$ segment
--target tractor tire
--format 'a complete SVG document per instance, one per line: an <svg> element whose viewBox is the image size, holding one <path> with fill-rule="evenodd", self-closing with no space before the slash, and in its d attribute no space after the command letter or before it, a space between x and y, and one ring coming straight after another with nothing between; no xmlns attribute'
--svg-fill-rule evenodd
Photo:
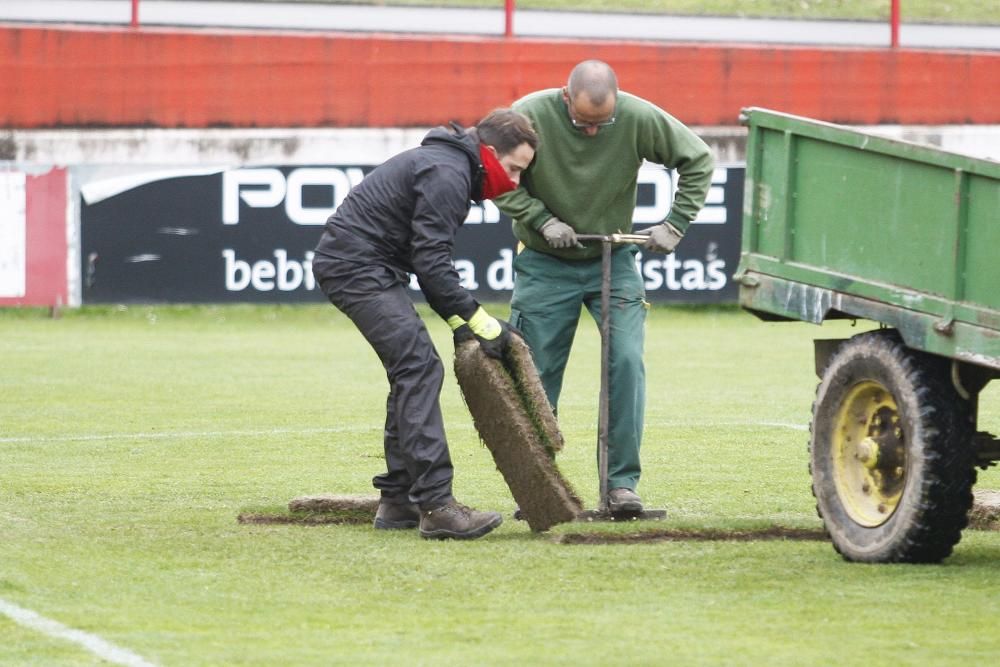
<svg viewBox="0 0 1000 667"><path fill-rule="evenodd" d="M842 344L827 364L817 390L810 431L810 470L817 511L837 551L848 561L933 563L946 558L960 539L973 500L972 491L976 476L972 443L974 428L971 405L958 395L948 377L948 360L907 348L893 329L857 335Z"/></svg>

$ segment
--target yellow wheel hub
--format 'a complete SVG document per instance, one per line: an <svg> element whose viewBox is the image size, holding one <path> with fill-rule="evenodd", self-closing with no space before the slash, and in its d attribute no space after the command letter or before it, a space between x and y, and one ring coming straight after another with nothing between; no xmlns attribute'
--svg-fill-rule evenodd
<svg viewBox="0 0 1000 667"><path fill-rule="evenodd" d="M852 520L863 526L874 527L885 523L896 509L905 484L906 458L905 436L895 400L886 388L875 381L866 381L854 386L845 397L834 424L832 447L834 481L839 497Z"/></svg>

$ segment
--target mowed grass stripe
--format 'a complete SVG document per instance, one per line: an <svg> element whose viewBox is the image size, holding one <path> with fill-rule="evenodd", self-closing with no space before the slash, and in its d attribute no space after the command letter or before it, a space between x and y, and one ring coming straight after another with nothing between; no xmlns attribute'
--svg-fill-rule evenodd
<svg viewBox="0 0 1000 667"><path fill-rule="evenodd" d="M0 437L0 444L63 442L89 442L94 441L180 439L196 438L263 437L278 435L317 435L339 433L368 433L382 431L379 427L343 427L293 429L283 428L246 430L190 431L143 433L69 434L32 437ZM748 428L762 427L803 431L808 431L808 425L761 421L728 421L706 422L682 421L652 421L651 425L663 427Z"/></svg>

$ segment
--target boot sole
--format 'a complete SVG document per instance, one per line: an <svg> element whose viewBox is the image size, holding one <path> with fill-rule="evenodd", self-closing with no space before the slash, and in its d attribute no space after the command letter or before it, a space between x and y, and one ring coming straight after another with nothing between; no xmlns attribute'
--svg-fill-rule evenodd
<svg viewBox="0 0 1000 667"><path fill-rule="evenodd" d="M376 518L373 523L373 527L378 530L393 530L412 529L417 527L420 521L416 520L387 521L381 518Z"/></svg>
<svg viewBox="0 0 1000 667"><path fill-rule="evenodd" d="M475 539L484 536L500 525L503 521L502 516L497 516L494 520L473 530L465 532L458 532L445 529L441 529L430 531L420 530L421 537L425 539L436 539L440 540L447 539Z"/></svg>
<svg viewBox="0 0 1000 667"><path fill-rule="evenodd" d="M613 514L633 514L631 515L643 513L643 504L640 502L623 502L625 503L615 504L609 503L608 507L608 511Z"/></svg>

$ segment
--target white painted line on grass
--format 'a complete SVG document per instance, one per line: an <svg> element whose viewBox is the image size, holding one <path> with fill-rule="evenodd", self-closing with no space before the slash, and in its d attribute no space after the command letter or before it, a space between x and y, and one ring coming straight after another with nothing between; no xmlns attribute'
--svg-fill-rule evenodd
<svg viewBox="0 0 1000 667"><path fill-rule="evenodd" d="M0 598L0 613L23 626L40 632L50 637L69 641L79 645L104 660L129 667L153 667L153 663L130 651L112 644L97 636L80 630L68 627L58 622L40 615L35 612L18 606Z"/></svg>
<svg viewBox="0 0 1000 667"><path fill-rule="evenodd" d="M13 443L33 443L79 441L145 440L154 440L180 438L211 438L241 436L254 437L276 435L300 435L349 432L361 432L373 430L381 430L381 427L340 427L336 428L282 429L216 431L204 431L198 432L190 431L151 433L68 435L29 437L14 437L0 438L0 444Z"/></svg>

